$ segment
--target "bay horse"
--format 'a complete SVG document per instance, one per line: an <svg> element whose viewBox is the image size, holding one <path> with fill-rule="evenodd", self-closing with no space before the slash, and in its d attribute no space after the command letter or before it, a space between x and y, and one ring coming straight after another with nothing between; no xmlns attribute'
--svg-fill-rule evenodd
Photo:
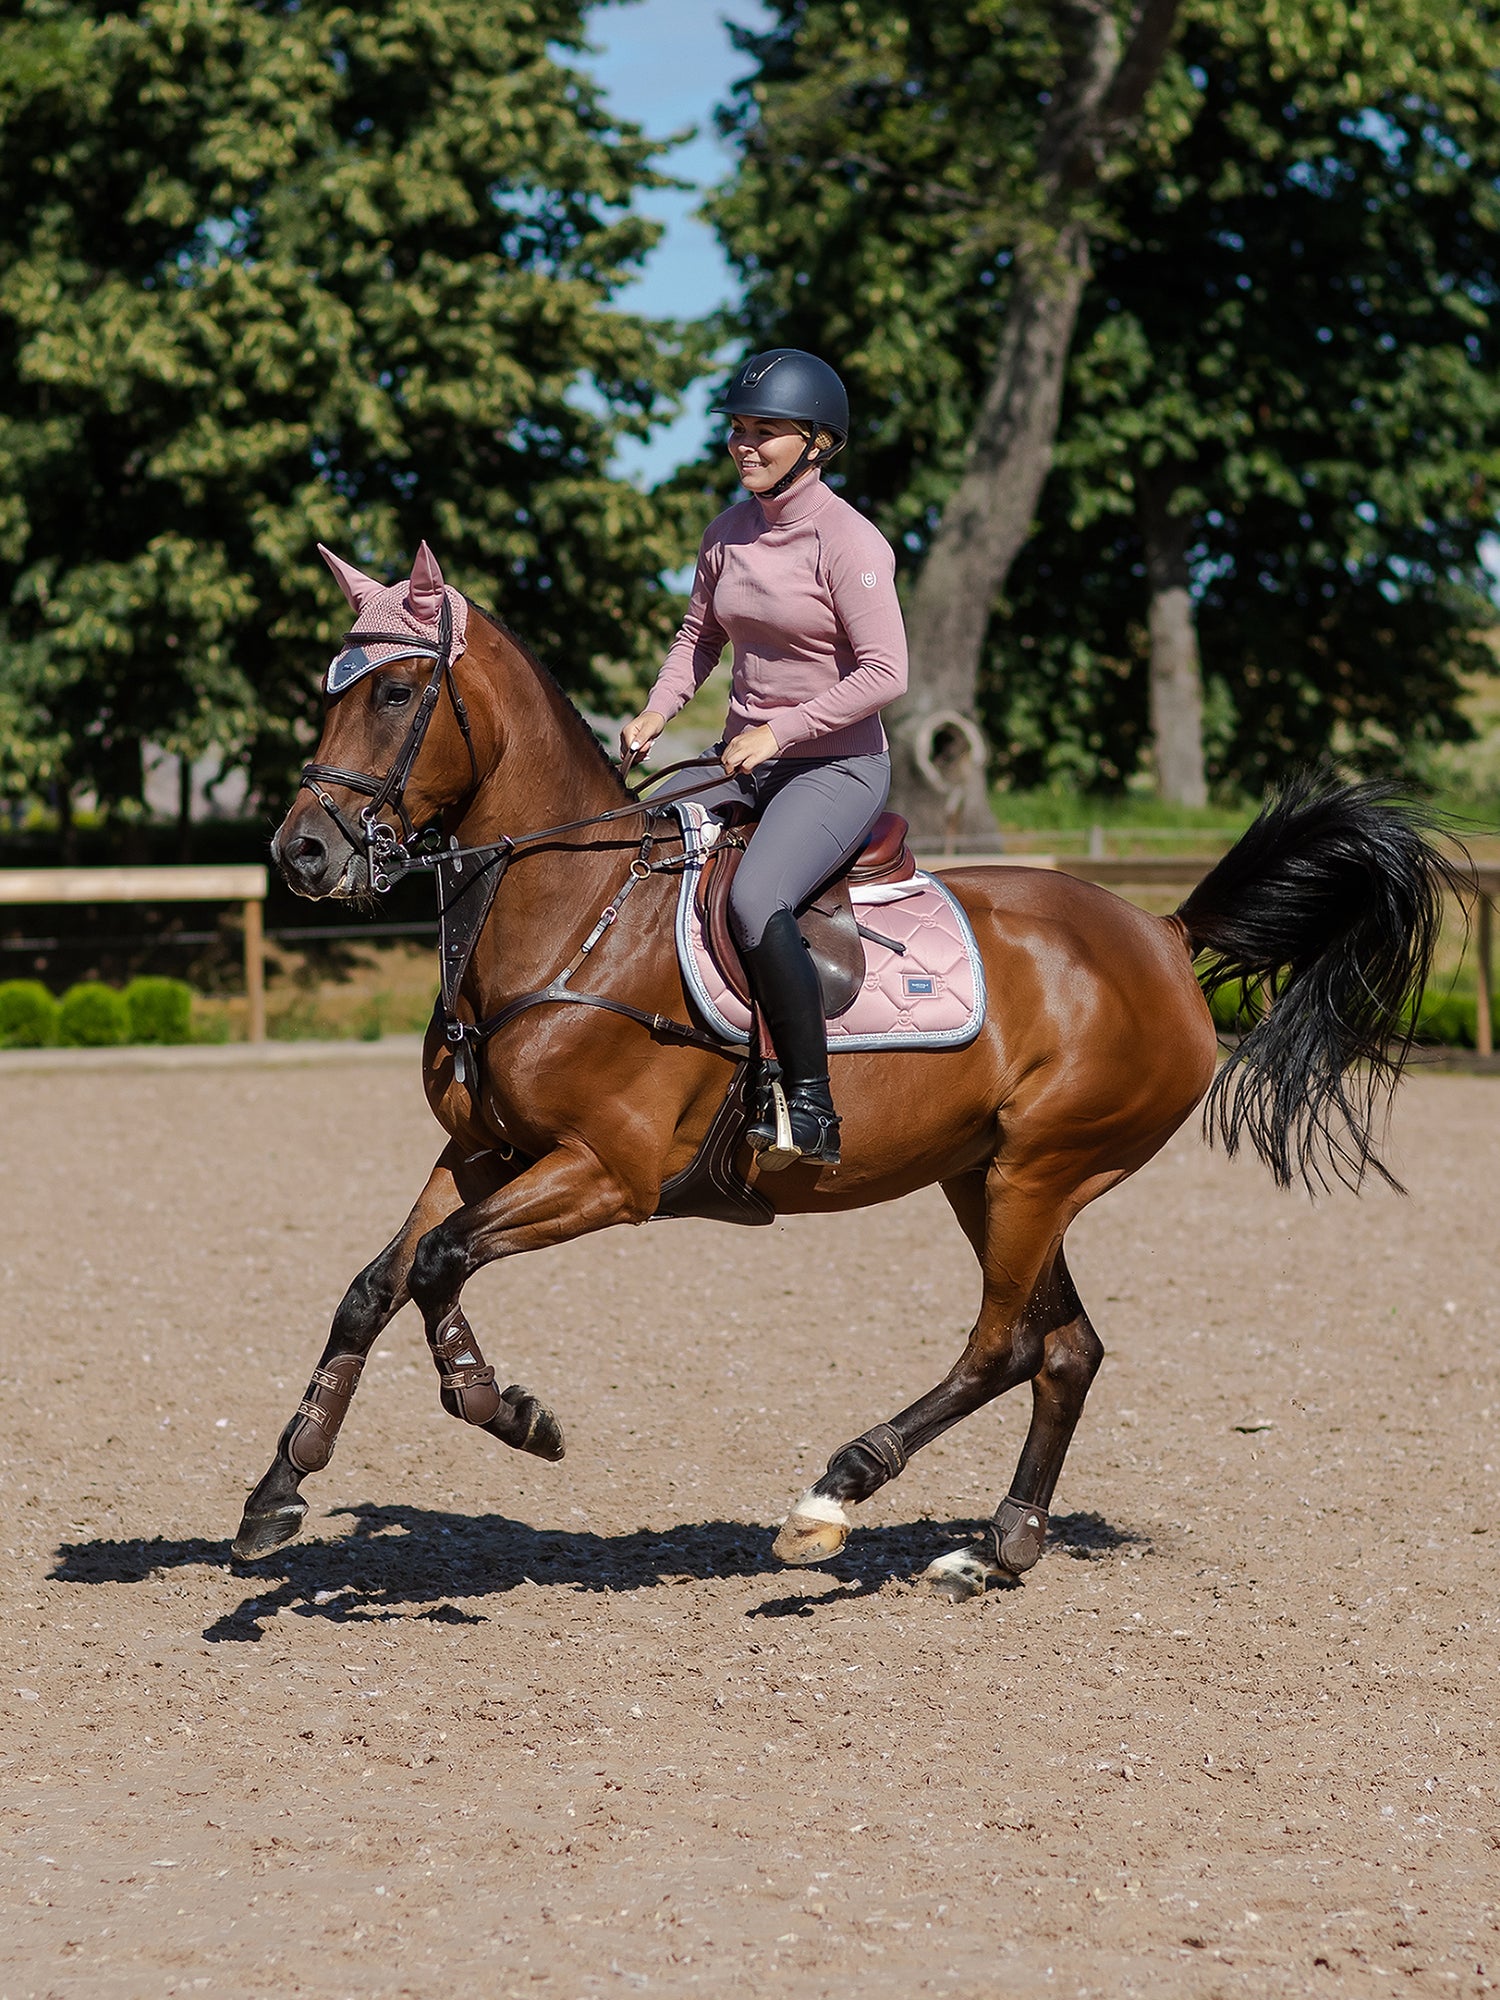
<svg viewBox="0 0 1500 2000"><path fill-rule="evenodd" d="M911 1455L994 1398L1029 1381L1032 1417L1014 1477L980 1541L935 1559L924 1580L954 1602L1021 1574L1040 1557L1051 1496L1103 1350L1068 1271L1063 1240L1078 1212L1147 1163L1207 1095L1207 1126L1232 1152L1245 1140L1283 1185L1381 1173L1374 1126L1402 1069L1453 869L1427 840L1422 815L1381 787L1302 778L1274 799L1171 917L1156 916L1067 873L1011 865L958 867L944 874L975 930L990 1002L979 1037L962 1050L837 1054L833 1078L845 1136L838 1170L802 1163L757 1184L778 1214L833 1212L887 1202L937 1182L981 1266L980 1310L962 1351L936 1387L832 1454L824 1474L792 1507L773 1546L782 1561L811 1564L837 1554L850 1532L849 1510L900 1473ZM538 1398L518 1385L500 1391L459 1303L466 1280L488 1262L655 1215L664 1185L694 1160L738 1062L695 1027L673 943L681 837L670 818L648 821L567 696L513 634L445 587L425 543L409 583L384 587L329 558L356 612L429 637L329 694L318 754L272 844L287 883L308 898L366 896L427 825L451 846L499 857L499 883L456 991L457 1042L436 1017L423 1054L426 1097L448 1139L406 1220L343 1297L307 1393L245 1509L234 1554L261 1558L295 1537L306 1510L301 1480L326 1464L372 1343L408 1298L420 1308L448 1412L535 1456L562 1458L561 1428ZM1257 1020L1215 1080L1218 1039L1204 992L1232 979L1261 1000ZM592 935L585 1005L562 1004L554 981ZM467 637L453 658L453 605Z"/></svg>

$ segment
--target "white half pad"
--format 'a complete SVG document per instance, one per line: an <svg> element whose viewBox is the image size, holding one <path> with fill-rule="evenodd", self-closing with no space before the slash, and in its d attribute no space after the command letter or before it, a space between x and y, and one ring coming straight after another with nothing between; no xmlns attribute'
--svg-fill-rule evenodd
<svg viewBox="0 0 1500 2000"><path fill-rule="evenodd" d="M856 906L889 904L905 900L922 893L924 882L914 879L905 882L889 884L850 885L850 902Z"/></svg>

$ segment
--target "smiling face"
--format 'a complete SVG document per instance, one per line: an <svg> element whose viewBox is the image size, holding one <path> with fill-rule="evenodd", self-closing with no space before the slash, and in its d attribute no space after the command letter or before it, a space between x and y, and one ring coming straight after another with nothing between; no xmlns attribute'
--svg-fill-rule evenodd
<svg viewBox="0 0 1500 2000"><path fill-rule="evenodd" d="M735 415L732 419L727 448L743 486L753 495L765 494L793 468L806 443L806 435L802 428L790 420Z"/></svg>

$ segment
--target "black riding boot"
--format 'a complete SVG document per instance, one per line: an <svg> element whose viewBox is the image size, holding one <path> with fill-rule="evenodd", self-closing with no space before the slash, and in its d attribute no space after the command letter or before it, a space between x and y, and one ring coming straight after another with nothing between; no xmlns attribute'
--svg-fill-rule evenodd
<svg viewBox="0 0 1500 2000"><path fill-rule="evenodd" d="M773 914L758 945L740 952L778 1059L778 1079L766 1076L756 1117L747 1134L752 1149L766 1157L762 1164L768 1169L789 1165L798 1157L829 1165L839 1165L839 1122L832 1103L829 1084L826 1025L817 973L791 912L782 909ZM779 1079L786 1094L793 1150L783 1156L777 1146L773 1095L768 1085Z"/></svg>

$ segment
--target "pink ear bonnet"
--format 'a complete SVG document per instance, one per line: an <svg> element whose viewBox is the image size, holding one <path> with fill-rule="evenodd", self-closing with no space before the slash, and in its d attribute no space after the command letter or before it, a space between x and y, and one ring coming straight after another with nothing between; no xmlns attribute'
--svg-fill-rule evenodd
<svg viewBox="0 0 1500 2000"><path fill-rule="evenodd" d="M437 560L425 540L420 545L409 579L385 586L354 568L320 544L316 545L354 612L354 626L327 670L324 686L327 695L338 695L372 670L393 660L413 656L428 656L438 637L440 613L446 596L452 619L451 660L457 660L465 650L468 606L461 593L445 584Z"/></svg>

